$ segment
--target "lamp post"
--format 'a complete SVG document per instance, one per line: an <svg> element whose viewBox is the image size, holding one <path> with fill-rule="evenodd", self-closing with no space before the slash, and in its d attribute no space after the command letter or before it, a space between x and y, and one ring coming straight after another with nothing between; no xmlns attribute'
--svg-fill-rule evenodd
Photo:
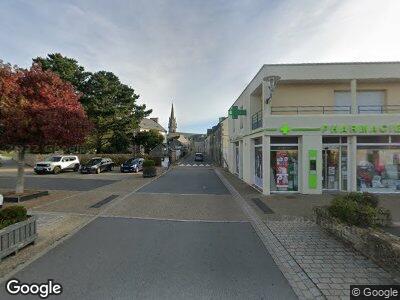
<svg viewBox="0 0 400 300"><path fill-rule="evenodd" d="M265 102L267 104L271 101L272 97L272 95L274 92L276 88L278 83L281 78L280 76L272 75L270 76L264 77L264 79L263 79L267 84L267 88Z"/></svg>

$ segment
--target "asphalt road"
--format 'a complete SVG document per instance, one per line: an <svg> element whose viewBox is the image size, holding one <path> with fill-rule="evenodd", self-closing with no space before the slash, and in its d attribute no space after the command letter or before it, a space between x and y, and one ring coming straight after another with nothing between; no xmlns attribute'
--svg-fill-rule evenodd
<svg viewBox="0 0 400 300"><path fill-rule="evenodd" d="M205 165L206 164L212 165L213 163L211 159L206 155L204 153L204 158L203 162L196 161L194 160L195 156L194 153L192 153L187 156L179 161L178 166L179 164L183 164L187 165L188 164L196 166L196 165L198 166L201 164Z"/></svg>
<svg viewBox="0 0 400 300"><path fill-rule="evenodd" d="M235 222L213 221L182 221L120 217L99 217L57 247L53 249L18 273L14 277L24 282L44 282L51 278L63 285L63 294L53 299L296 299L293 291L254 231L250 223L246 221ZM213 199L215 193L222 193L228 198L227 190L211 170L204 168L189 168L184 171L180 168L171 171L143 189L149 191L149 202L155 191L161 193L172 193L195 192L200 194L196 196L187 195L188 199L209 197ZM0 292L0 299L30 299L6 295L3 282ZM130 198L126 198L126 205L134 205ZM147 194L143 191L139 194L143 197Z"/></svg>
<svg viewBox="0 0 400 300"><path fill-rule="evenodd" d="M212 169L208 168L197 169L195 168L175 168L169 172L167 176L163 176L156 181L140 189L138 192L145 193L164 193L187 194L214 194L218 195L229 194L229 192Z"/></svg>
<svg viewBox="0 0 400 300"><path fill-rule="evenodd" d="M45 175L41 176L37 175L38 176L25 176L25 189L52 190L60 190L81 191L85 191L94 189L108 184L115 183L115 180L99 179L87 179L69 178L57 177L53 175ZM0 176L0 189L14 189L15 187L16 178L11 176Z"/></svg>

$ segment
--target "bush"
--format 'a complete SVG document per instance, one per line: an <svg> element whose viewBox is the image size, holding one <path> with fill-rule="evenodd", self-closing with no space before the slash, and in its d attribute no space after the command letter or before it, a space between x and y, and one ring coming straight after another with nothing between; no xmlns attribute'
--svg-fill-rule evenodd
<svg viewBox="0 0 400 300"><path fill-rule="evenodd" d="M8 226L25 220L28 218L26 208L22 206L18 206L14 205L16 206L11 206L4 208L0 210L0 229L1 229Z"/></svg>
<svg viewBox="0 0 400 300"><path fill-rule="evenodd" d="M342 221L351 225L363 227L367 227L379 225L382 221L378 218L385 217L390 217L390 212L384 211L378 207L378 199L375 195L368 193L359 193L353 192L345 195L336 197L328 208L329 214L334 217Z"/></svg>
<svg viewBox="0 0 400 300"><path fill-rule="evenodd" d="M355 192L351 192L344 196L344 198L350 201L354 201L362 205L365 205L370 206L375 208L378 207L379 201L378 197L376 195L369 193L363 192L365 193Z"/></svg>
<svg viewBox="0 0 400 300"><path fill-rule="evenodd" d="M155 166L161 166L161 157L151 157L150 159L154 161L155 162Z"/></svg>
<svg viewBox="0 0 400 300"><path fill-rule="evenodd" d="M144 160L143 164L143 168L149 167L153 167L155 166L155 162L156 161L147 159L145 160Z"/></svg>
<svg viewBox="0 0 400 300"><path fill-rule="evenodd" d="M155 165L155 161L153 160L145 160L143 163L143 177L153 177L157 175L157 171Z"/></svg>

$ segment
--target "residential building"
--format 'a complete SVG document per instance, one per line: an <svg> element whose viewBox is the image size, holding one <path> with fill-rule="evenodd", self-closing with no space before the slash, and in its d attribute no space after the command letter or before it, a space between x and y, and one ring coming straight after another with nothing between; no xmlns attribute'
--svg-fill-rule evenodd
<svg viewBox="0 0 400 300"><path fill-rule="evenodd" d="M216 165L224 167L228 167L229 144L230 144L229 138L229 134L228 125L229 127L228 119L224 117L221 117L217 125L213 126L212 129L208 129L207 133L206 144L206 153L208 156Z"/></svg>
<svg viewBox="0 0 400 300"><path fill-rule="evenodd" d="M164 142L166 142L167 136L167 132L159 123L158 118L143 118L140 123L139 126L139 130L142 131L156 130L157 131L164 137Z"/></svg>
<svg viewBox="0 0 400 300"><path fill-rule="evenodd" d="M324 191L361 191L385 193L400 193L400 62L377 62L370 63L275 64L263 66L230 108L228 121L231 157L228 161L229 169L246 182L262 190L264 194L283 192L297 192L305 194L320 194Z"/></svg>

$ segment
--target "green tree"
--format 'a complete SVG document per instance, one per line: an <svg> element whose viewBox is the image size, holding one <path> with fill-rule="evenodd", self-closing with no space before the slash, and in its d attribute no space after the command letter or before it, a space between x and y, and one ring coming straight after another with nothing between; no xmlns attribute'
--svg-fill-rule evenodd
<svg viewBox="0 0 400 300"><path fill-rule="evenodd" d="M52 54L48 54L46 58L38 57L32 60L33 62L41 65L43 70L51 70L59 75L62 80L70 82L74 86L77 91L82 92L84 91L86 80L90 77L91 73L85 71L84 67L78 64L77 60L71 58L65 57L59 53Z"/></svg>
<svg viewBox="0 0 400 300"><path fill-rule="evenodd" d="M95 149L99 153L110 152L117 153L126 152L131 144L134 133L142 119L150 114L152 110L147 110L145 105L138 105L137 101L139 97L131 87L120 82L119 78L111 72L103 71L92 73L88 72L73 59L65 57L58 53L50 54L45 58L37 57L34 62L41 64L43 69L49 69L56 73L64 80L68 81L73 84L78 91L82 93L81 102L89 118L94 125L93 133L88 139L88 146Z"/></svg>
<svg viewBox="0 0 400 300"><path fill-rule="evenodd" d="M93 140L97 152L125 152L132 141L134 130L138 128L139 123L142 118L150 114L152 110L146 110L146 105L137 105L136 102L139 97L131 87L121 83L117 76L111 72L101 71L91 75L86 84L86 88L82 99L82 103L85 108L88 115L95 126Z"/></svg>
<svg viewBox="0 0 400 300"><path fill-rule="evenodd" d="M143 147L145 151L145 153L149 153L153 148L162 143L164 138L163 137L157 130L151 129L153 130L138 132L134 138L133 141L135 145L139 145Z"/></svg>

